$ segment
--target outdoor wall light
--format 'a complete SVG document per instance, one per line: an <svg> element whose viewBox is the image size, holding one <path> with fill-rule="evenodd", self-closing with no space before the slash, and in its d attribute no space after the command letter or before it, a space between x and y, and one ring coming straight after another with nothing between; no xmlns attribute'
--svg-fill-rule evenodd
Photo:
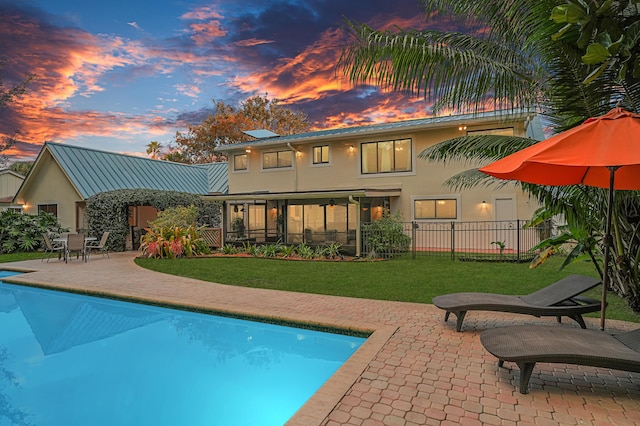
<svg viewBox="0 0 640 426"><path fill-rule="evenodd" d="M481 205L481 206L484 210L485 208L486 210L487 204L485 200L482 200Z"/></svg>
<svg viewBox="0 0 640 426"><path fill-rule="evenodd" d="M355 148L353 145L349 145L349 150L350 152L354 152Z"/></svg>
<svg viewBox="0 0 640 426"><path fill-rule="evenodd" d="M466 125L462 125L458 127L459 131L464 131L468 128L467 127Z"/></svg>
<svg viewBox="0 0 640 426"><path fill-rule="evenodd" d="M246 149L245 150L246 153L251 153L251 148L248 148Z"/></svg>

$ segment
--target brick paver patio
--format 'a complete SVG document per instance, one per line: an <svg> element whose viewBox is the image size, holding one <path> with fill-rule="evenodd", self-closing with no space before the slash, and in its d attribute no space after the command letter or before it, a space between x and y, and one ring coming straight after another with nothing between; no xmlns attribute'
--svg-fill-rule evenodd
<svg viewBox="0 0 640 426"><path fill-rule="evenodd" d="M27 261L0 265L4 269L20 269L34 272L6 279L6 281L95 293L209 310L368 331L374 332L362 347L288 423L292 425L496 425L640 425L640 374L559 364L537 364L532 376L530 393L524 396L517 391L519 372L517 366L505 362L505 368L498 368L497 360L484 350L479 340L479 333L486 328L531 323L562 327L575 327L571 324L556 325L555 320L496 313L469 313L462 333L455 333L453 322L444 323L444 313L432 305L336 297L234 287L167 275L139 268L133 261L134 253L115 253L109 259L96 256L86 263L75 260L67 264L52 259L49 263L38 261ZM639 325L609 320L608 331L633 329ZM587 319L589 328L598 328L598 319Z"/></svg>

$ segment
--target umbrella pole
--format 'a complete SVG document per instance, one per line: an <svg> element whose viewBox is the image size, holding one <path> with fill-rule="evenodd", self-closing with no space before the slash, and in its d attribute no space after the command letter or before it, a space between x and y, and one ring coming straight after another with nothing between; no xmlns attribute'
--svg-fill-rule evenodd
<svg viewBox="0 0 640 426"><path fill-rule="evenodd" d="M610 280L609 277L610 250L613 242L612 241L611 229L614 197L614 189L615 173L619 167L617 166L611 166L606 168L608 168L610 172L610 180L606 224L604 240L604 259L603 278L601 304L601 312L600 329L604 331L605 325L605 320L606 298Z"/></svg>

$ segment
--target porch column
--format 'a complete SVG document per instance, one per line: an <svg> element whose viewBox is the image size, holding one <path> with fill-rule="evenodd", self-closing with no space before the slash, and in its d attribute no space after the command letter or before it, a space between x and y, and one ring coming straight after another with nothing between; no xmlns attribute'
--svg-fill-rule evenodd
<svg viewBox="0 0 640 426"><path fill-rule="evenodd" d="M361 214L360 201L356 200L350 195L348 199L350 204L351 203L356 205L356 254L355 252L356 257L361 257Z"/></svg>

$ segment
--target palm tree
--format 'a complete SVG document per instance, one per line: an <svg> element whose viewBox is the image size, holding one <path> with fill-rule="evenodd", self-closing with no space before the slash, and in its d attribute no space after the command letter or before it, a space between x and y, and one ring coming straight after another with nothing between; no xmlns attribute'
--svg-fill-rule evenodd
<svg viewBox="0 0 640 426"><path fill-rule="evenodd" d="M433 100L435 112L446 107L461 111L479 111L485 109L536 109L546 116L555 131L560 132L583 122L586 118L604 114L619 103L635 112L640 112L640 7L635 0L418 0L428 16L452 19L465 30L457 32L404 29L392 31L377 31L365 24L349 22L354 38L343 50L338 66L352 83L375 85L388 90L401 91ZM545 207L538 219L543 219L558 213L564 214L580 249L571 256L586 253L595 261L594 251L600 246L604 200L603 190L580 187L552 188L523 184L523 188L537 197ZM612 281L619 293L626 296L635 310L640 311L640 241L637 218L640 211L640 199L635 192L619 198L616 208L616 242ZM437 145L421 153L419 157L433 161L471 159L484 163L503 157L537 141L497 136L457 137ZM489 183L493 180L472 169L453 177L447 182L453 189Z"/></svg>
<svg viewBox="0 0 640 426"><path fill-rule="evenodd" d="M162 144L156 141L151 141L147 146L146 153L151 156L152 159L156 159L157 157L160 153L162 148Z"/></svg>

